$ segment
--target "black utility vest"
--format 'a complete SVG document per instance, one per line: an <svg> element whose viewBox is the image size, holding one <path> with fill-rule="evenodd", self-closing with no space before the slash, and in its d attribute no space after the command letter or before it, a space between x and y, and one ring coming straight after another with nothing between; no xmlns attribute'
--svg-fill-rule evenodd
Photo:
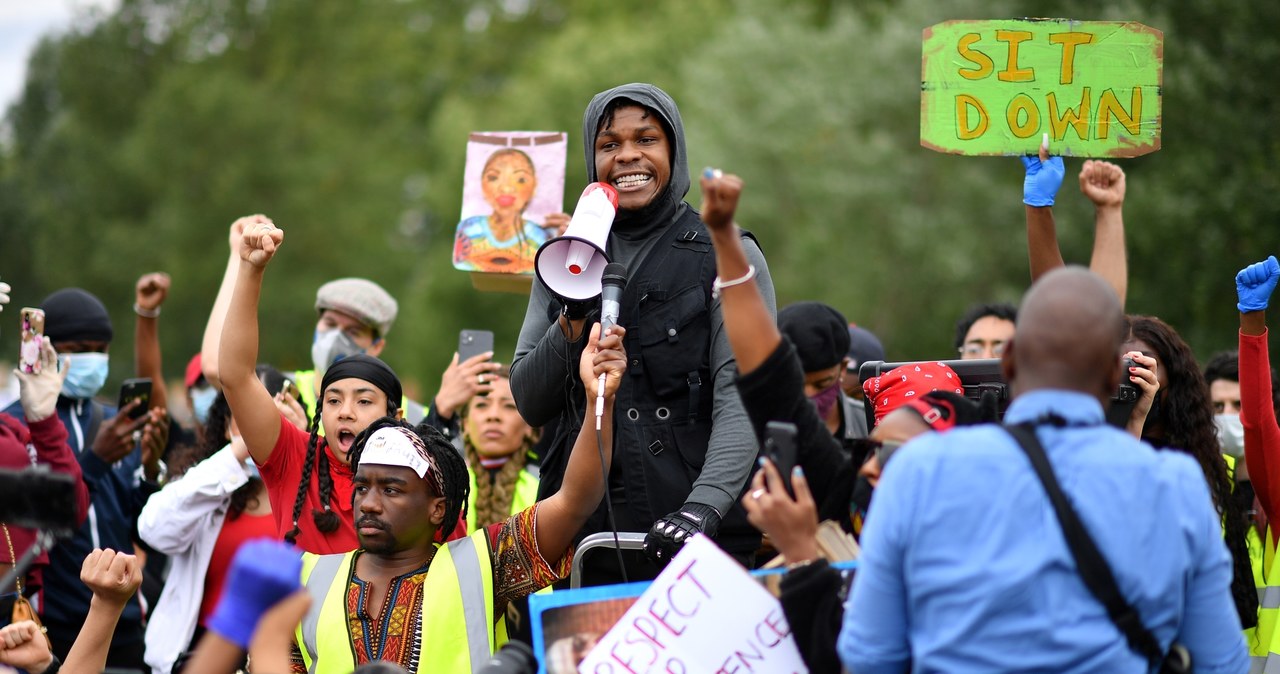
<svg viewBox="0 0 1280 674"><path fill-rule="evenodd" d="M634 270L621 299L619 323L628 331L624 342L629 366L616 398L614 418L615 439L610 482L616 505L620 495L625 501L625 512L616 512L620 529L646 531L655 520L677 510L684 503L703 467L711 432L714 385L710 368L712 284L716 276L715 257L709 233L695 210L686 207ZM568 408L560 420L559 441L545 463L539 498L559 490L559 479L553 485L545 479L549 473L563 474L563 467L582 424L582 411ZM724 518L718 538L725 549L754 551L760 536L745 522L745 513L736 505ZM583 535L609 529L602 505L584 527ZM569 400L582 400L586 394L576 376ZM584 339L573 352L579 356ZM560 465L560 469L548 469L545 464Z"/></svg>

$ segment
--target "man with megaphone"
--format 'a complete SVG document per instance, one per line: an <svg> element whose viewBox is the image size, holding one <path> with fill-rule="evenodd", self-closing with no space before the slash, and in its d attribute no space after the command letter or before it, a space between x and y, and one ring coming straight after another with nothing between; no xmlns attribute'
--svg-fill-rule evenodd
<svg viewBox="0 0 1280 674"><path fill-rule="evenodd" d="M755 435L734 386L736 367L713 290L754 278L771 311L775 311L773 287L763 254L751 234L743 234L752 274L742 279L717 279L711 239L697 211L683 201L690 186L684 131L677 105L664 91L650 84L626 84L595 95L584 113L583 132L589 183L563 236L544 244L536 261L537 276L511 368L511 386L520 412L531 425L542 426L558 418L558 429L542 463L539 498L560 489L569 447L582 422L580 383L569 372L586 342L584 333L600 312L603 268L610 262L624 264L629 277L616 302L606 295L627 332L628 373L618 393L615 418L615 455L608 491L619 531L648 532L643 546L647 558L626 561L626 580L653 578L693 533L711 534L725 550L747 564L761 540L737 503L758 454ZM603 554L589 565L584 584L615 582L624 578ZM610 529L603 505L581 531L581 536ZM713 180L731 179L714 172Z"/></svg>

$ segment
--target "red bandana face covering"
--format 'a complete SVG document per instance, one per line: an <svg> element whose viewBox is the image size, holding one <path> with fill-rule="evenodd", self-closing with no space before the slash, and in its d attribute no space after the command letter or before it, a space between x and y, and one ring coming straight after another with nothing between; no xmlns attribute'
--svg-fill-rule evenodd
<svg viewBox="0 0 1280 674"><path fill-rule="evenodd" d="M867 399L874 407L874 415L876 423L880 422L885 415L929 392L936 390L951 391L962 396L964 392L959 375L948 366L940 362L906 364L863 383L863 388Z"/></svg>

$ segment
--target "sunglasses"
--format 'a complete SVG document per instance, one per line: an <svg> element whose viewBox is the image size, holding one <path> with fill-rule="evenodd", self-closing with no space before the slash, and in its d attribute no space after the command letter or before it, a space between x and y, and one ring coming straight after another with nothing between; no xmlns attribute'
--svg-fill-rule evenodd
<svg viewBox="0 0 1280 674"><path fill-rule="evenodd" d="M860 438L855 441L855 451L863 456L874 455L882 471L887 462L896 451L902 446L903 442L897 441L886 441L876 440L869 438Z"/></svg>

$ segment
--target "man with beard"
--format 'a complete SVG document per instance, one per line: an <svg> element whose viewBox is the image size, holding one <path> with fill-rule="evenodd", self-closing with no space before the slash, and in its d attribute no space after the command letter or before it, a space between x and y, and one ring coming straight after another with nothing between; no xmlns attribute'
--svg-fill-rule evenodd
<svg viewBox="0 0 1280 674"><path fill-rule="evenodd" d="M726 287L754 277L771 313L775 313L773 289L764 257L751 235L743 235L751 272L740 279L718 279L710 237L697 212L683 201L690 185L684 131L676 103L661 89L649 84L626 84L595 95L584 113L583 133L588 182L605 181L618 191L618 211L606 244L609 259L627 266L630 279L621 298L620 324L627 328L628 375L619 392L615 440L619 455L608 484L619 531L647 531L644 549L652 563L629 565L627 578L654 577L693 533L714 536L722 548L746 563L760 540L737 502L757 454L756 439L735 388L736 367L712 284ZM520 413L534 427L559 419L559 430L543 461L539 496L556 493L563 482L567 450L584 416L576 406L584 397L577 381L567 371L583 347L587 316L599 307L598 301L562 302L539 281L534 284L511 369L511 384ZM607 529L603 507L583 526L582 536ZM618 573L601 569L599 577L588 575L586 584L617 581Z"/></svg>

